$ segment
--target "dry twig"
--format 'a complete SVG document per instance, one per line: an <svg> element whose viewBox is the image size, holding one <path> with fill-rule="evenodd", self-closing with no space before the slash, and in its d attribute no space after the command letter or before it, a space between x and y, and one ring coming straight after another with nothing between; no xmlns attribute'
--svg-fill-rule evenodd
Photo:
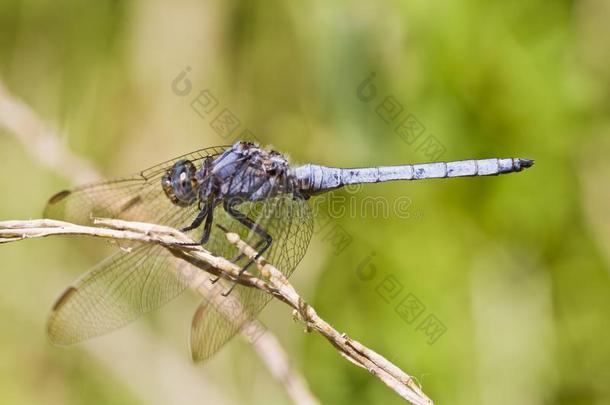
<svg viewBox="0 0 610 405"><path fill-rule="evenodd" d="M329 341L341 354L353 363L368 370L403 398L416 405L433 404L410 376L382 356L358 342L339 332L317 315L316 311L304 301L280 271L261 257L255 261L264 278L259 278L246 271L239 277L239 266L222 257L215 256L200 246L187 246L180 243L192 241L186 235L172 228L144 223L102 219L96 220L97 227L79 226L64 221L42 220L0 222L0 243L12 242L28 238L55 235L88 235L103 238L158 244L163 246L176 256L191 263L194 267L184 267L179 271L191 273L180 276L194 281L191 286L197 289L201 269L249 287L262 290L292 307L308 329L316 331ZM238 234L226 233L228 241L250 258L254 258L257 254L252 248L239 239Z"/></svg>

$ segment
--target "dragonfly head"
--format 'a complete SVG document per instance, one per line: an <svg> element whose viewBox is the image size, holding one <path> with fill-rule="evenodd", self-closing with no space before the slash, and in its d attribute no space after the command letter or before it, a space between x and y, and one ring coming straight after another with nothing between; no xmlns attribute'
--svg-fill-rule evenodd
<svg viewBox="0 0 610 405"><path fill-rule="evenodd" d="M198 181L196 175L197 170L194 164L188 160L179 160L162 176L162 187L167 197L176 205L184 207L191 205L197 200L197 195Z"/></svg>

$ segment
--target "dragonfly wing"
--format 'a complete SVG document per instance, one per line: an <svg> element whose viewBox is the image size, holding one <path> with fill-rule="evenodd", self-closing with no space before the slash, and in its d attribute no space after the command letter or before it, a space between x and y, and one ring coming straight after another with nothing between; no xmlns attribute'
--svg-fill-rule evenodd
<svg viewBox="0 0 610 405"><path fill-rule="evenodd" d="M220 294L231 286L221 280L212 285L204 300L200 305L194 315L192 323L190 339L190 348L193 361L197 363L204 362L210 358L239 332L252 318L252 307L246 309L245 305L255 302L261 302L265 293L259 290L236 285L235 292L239 289L241 294L232 294L226 297ZM256 298L252 297L248 300L243 300L245 292L257 296Z"/></svg>
<svg viewBox="0 0 610 405"><path fill-rule="evenodd" d="M122 219L154 223L176 227L188 226L187 220L192 218L176 215L176 211L181 211L185 209L175 205L166 197L161 185L161 178L173 165L178 160L187 159L194 163L196 167L200 168L203 160L209 157L214 158L223 152L227 147L215 147L201 150L169 160L127 178L102 182L86 185L58 193L49 200L44 212L44 218L65 220L79 224L90 225L93 217Z"/></svg>
<svg viewBox="0 0 610 405"><path fill-rule="evenodd" d="M163 247L156 245L142 245L130 251L119 251L93 268L71 286L59 297L54 306L48 322L48 334L52 342L61 345L71 344L115 330L127 324L141 315L159 307L178 295L188 286L190 271L197 271L186 262L176 258Z"/></svg>
<svg viewBox="0 0 610 405"><path fill-rule="evenodd" d="M221 279L214 286L196 312L192 324L190 343L193 360L199 362L207 360L238 332L259 314L272 297L257 289L243 286L238 284L229 296L225 297L220 294L231 287L231 283ZM261 201L243 203L237 209L246 214L273 237L273 243L263 256L286 276L290 276L304 255L313 231L313 224L310 208L304 200L295 198L288 193ZM214 222L222 224L226 228L239 234L241 238L254 248L261 240L257 234L249 230L230 216L220 207L215 210ZM215 228L206 247L216 254L228 258L235 258L239 256L238 250L227 242L222 230ZM236 262L241 266L247 264L247 259L242 258ZM260 276L254 265L247 270Z"/></svg>

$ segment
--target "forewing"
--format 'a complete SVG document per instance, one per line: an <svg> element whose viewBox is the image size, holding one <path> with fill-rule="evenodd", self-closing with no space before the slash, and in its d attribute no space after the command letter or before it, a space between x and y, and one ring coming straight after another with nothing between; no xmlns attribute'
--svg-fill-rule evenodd
<svg viewBox="0 0 610 405"><path fill-rule="evenodd" d="M226 291L232 284L221 279L210 292L193 317L190 343L193 360L199 362L207 360L229 340L259 314L272 297L260 290L237 285L228 297L223 297L220 293ZM312 235L313 225L310 208L306 202L288 193L261 201L243 203L237 209L246 214L273 237L273 243L263 256L286 276L290 276L304 255ZM255 233L250 231L230 216L220 207L215 210L215 223L219 223L232 232L237 232L243 240L255 248L261 238ZM227 243L223 230L215 228L207 248L213 252L226 258L233 258L238 256L237 248ZM248 271L258 274L256 266L252 265ZM247 261L244 257L237 262L242 267Z"/></svg>
<svg viewBox="0 0 610 405"><path fill-rule="evenodd" d="M197 168L201 168L201 162L208 157L216 157L224 151L226 146L203 149L162 163L127 178L102 182L81 186L69 191L62 191L51 197L44 211L44 218L59 219L79 224L92 225L92 218L111 218L156 223L179 228L188 225L187 220L192 219L184 215L177 215L177 212L185 209L171 203L166 196L161 186L161 179L164 173L173 166L175 162L181 159L187 159L193 162Z"/></svg>
<svg viewBox="0 0 610 405"><path fill-rule="evenodd" d="M48 322L48 334L52 342L60 345L71 344L118 329L141 315L161 306L181 293L188 284L189 271L194 271L187 262L176 258L163 247L156 245L142 245L130 251L120 250L93 268L82 277L76 280L57 300Z"/></svg>

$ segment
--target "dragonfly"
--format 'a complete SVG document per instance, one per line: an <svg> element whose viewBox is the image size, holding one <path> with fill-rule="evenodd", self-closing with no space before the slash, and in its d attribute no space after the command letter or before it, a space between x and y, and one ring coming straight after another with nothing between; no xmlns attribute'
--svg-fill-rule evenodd
<svg viewBox="0 0 610 405"><path fill-rule="evenodd" d="M240 140L232 145L202 149L157 165L126 178L95 183L60 192L50 198L44 213L45 218L59 219L90 226L94 218L111 218L160 224L182 230L215 255L233 259L243 271L257 271L250 261L225 239L225 231L234 232L287 277L291 275L305 254L313 232L313 216L308 200L313 196L349 185L405 180L497 175L521 171L532 166L535 161L518 158L500 158L356 168L338 168L312 164L293 166L282 153ZM175 257L161 245L135 244L121 249L80 277L59 296L49 317L47 329L51 342L60 345L68 345L110 332L126 325L140 316L164 305L184 291L192 281L180 271L191 265ZM206 292L192 320L190 335L191 356L196 363L208 359L258 315L271 298L264 292L209 275L205 280Z"/></svg>

